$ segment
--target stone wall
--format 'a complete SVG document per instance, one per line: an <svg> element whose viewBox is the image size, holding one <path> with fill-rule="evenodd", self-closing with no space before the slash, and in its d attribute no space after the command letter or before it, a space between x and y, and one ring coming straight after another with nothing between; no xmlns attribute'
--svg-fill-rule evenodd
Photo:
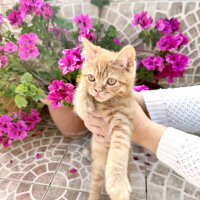
<svg viewBox="0 0 200 200"><path fill-rule="evenodd" d="M170 87L175 87L200 84L200 2L194 1L175 1L173 0L169 1L159 0L161 1L153 0L148 0L144 1L140 0L111 0L110 5L105 7L102 13L102 22L108 25L115 25L119 32L120 39L126 43L132 43L135 39L140 29L139 27L132 28L131 23L134 14L145 10L154 18L165 17L175 17L179 19L182 24L181 29L185 35L187 35L189 39L189 44L180 51L189 56L190 60L190 65L186 70L183 77L176 79L173 84L170 84ZM52 0L50 4L55 5L62 7L59 15L71 19L76 15L79 15L80 13L89 14L92 19L93 23L96 21L98 13L98 8L90 4L90 0ZM0 12L3 13L9 8L13 5L16 0L0 0ZM142 47L139 42L134 44L136 48L136 50ZM14 28L7 23L3 28L10 29ZM162 83L163 85L167 85L166 79Z"/></svg>

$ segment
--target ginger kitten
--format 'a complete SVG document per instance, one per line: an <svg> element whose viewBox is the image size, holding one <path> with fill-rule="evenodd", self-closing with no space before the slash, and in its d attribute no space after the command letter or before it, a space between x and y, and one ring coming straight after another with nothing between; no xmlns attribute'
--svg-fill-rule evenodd
<svg viewBox="0 0 200 200"><path fill-rule="evenodd" d="M85 57L85 61L82 67L82 73L80 82L74 97L74 110L83 120L92 116L95 109L98 109L102 114L109 125L110 143L101 143L92 138L92 152L93 166L90 183L89 194L89 200L99 200L102 187L105 179L106 183L106 189L112 200L129 200L130 198L131 187L128 178L128 165L131 137L131 133L134 116L134 105L135 103L132 90L134 83L136 71L135 52L132 46L128 45L123 48L120 52L111 52L94 45L86 39L82 38L84 49L83 53Z"/></svg>

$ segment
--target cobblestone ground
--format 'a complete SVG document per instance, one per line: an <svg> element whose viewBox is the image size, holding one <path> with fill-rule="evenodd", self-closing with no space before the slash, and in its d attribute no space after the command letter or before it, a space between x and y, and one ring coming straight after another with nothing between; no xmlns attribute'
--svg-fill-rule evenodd
<svg viewBox="0 0 200 200"><path fill-rule="evenodd" d="M50 118L46 116L46 119L38 126L36 130L32 133L23 141L18 141L8 148L0 148L0 199L3 200L87 200L88 194L88 189L91 167L91 162L89 157L85 156L82 152L83 148L89 146L91 135L78 139L72 139L64 138L56 128ZM132 185L132 200L200 200L200 188L196 188L187 182L177 174L162 163L158 162L154 155L141 147L133 143L132 146L131 160L129 165L130 171L130 177ZM101 200L110 200L103 189Z"/></svg>

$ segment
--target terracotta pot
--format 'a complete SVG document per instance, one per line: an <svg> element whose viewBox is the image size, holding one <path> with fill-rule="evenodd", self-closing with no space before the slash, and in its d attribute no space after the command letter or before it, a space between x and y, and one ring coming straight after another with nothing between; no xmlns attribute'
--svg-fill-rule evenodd
<svg viewBox="0 0 200 200"><path fill-rule="evenodd" d="M73 111L73 109L66 106L61 106L61 107L56 109L52 109L52 107L50 101L46 100L42 100L41 102L47 105L49 110L49 112L55 124L62 134L66 137L77 138L87 135L88 131L83 122Z"/></svg>
<svg viewBox="0 0 200 200"><path fill-rule="evenodd" d="M14 98L9 98L5 96L2 96L4 97L0 97L2 98L3 106L1 107L0 108L2 110L6 109L8 112L8 114L12 114L14 112L19 112L19 108L17 107L15 103Z"/></svg>

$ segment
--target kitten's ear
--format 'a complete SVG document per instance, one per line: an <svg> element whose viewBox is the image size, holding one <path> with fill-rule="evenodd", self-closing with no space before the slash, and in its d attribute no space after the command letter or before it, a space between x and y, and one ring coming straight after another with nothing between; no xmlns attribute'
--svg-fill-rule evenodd
<svg viewBox="0 0 200 200"><path fill-rule="evenodd" d="M83 37L81 37L81 38L83 45L83 53L82 53L86 60L86 61L90 61L96 58L98 53L100 53L101 49L100 47L96 46L90 42L90 41Z"/></svg>
<svg viewBox="0 0 200 200"><path fill-rule="evenodd" d="M116 57L113 62L113 64L125 69L128 71L129 71L133 70L135 63L135 52L134 48L130 45L125 46L121 51L120 51Z"/></svg>

